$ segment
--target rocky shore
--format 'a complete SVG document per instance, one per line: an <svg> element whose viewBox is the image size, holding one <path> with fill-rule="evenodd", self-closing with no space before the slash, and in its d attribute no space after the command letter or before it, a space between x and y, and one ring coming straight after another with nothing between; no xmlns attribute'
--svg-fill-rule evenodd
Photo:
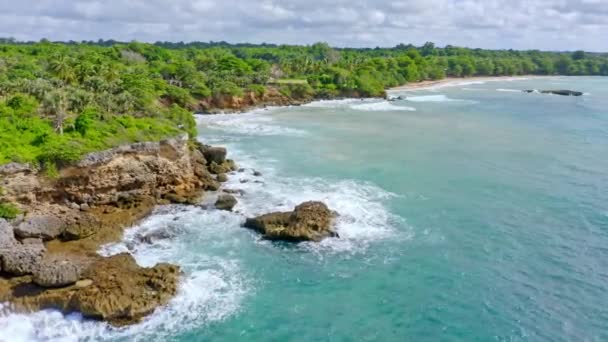
<svg viewBox="0 0 608 342"><path fill-rule="evenodd" d="M244 112L260 108L282 106L300 106L314 101L323 100L335 100L349 98L362 98L366 97L355 91L341 94L334 97L315 97L307 95L297 96L288 96L282 93L277 88L269 87L264 94L260 95L252 91L246 92L241 96L214 96L199 102L196 106L191 109L200 113L205 114L236 113Z"/></svg>
<svg viewBox="0 0 608 342"><path fill-rule="evenodd" d="M129 253L103 258L96 253L100 246L120 239L124 228L130 226L150 213L156 204L176 203L193 204L208 190L217 190L226 173L235 170L234 162L226 158L226 149L190 142L185 135L176 138L156 143L137 143L87 155L79 163L60 169L56 177L51 178L43 171L28 165L11 163L0 167L1 203L13 203L22 213L11 221L0 219L0 302L10 302L16 311L32 311L51 308L66 312L81 312L85 317L103 320L115 325L134 324L157 307L164 305L176 294L180 276L179 265L159 264L149 268L140 267Z"/></svg>

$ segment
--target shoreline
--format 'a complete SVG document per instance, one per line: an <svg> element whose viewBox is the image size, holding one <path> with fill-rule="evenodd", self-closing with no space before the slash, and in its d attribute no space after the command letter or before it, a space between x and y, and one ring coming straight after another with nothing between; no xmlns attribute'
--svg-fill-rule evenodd
<svg viewBox="0 0 608 342"><path fill-rule="evenodd" d="M460 86L488 82L511 81L516 81L534 79L542 79L560 77L564 77L557 75L523 75L519 76L482 76L458 78L459 77L449 77L439 80L419 81L421 82L411 83L387 89L387 93L401 91L410 91L425 90L448 87Z"/></svg>
<svg viewBox="0 0 608 342"><path fill-rule="evenodd" d="M546 79L560 77L565 77L561 75L522 75L520 76L482 76L458 78L459 77L449 77L439 80L428 80L406 84L386 89L386 94L384 99L389 99L391 93L403 91L413 91L434 89L468 85L485 83L486 82L515 81L535 79ZM257 103L245 105L239 108L234 108L230 107L222 108L215 107L205 111L193 111L194 115L242 114L258 110L285 107L297 107L320 101L335 101L351 99L359 99L363 100L370 99L380 99L380 97L352 96L337 96L330 98L321 98L291 99L278 103L275 101L261 101Z"/></svg>

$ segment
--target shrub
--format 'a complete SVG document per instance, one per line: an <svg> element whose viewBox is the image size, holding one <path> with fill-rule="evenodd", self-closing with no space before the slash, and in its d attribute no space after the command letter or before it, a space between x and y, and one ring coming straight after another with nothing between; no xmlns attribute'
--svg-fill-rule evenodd
<svg viewBox="0 0 608 342"><path fill-rule="evenodd" d="M20 214L20 210L14 205L10 203L0 203L0 218L6 219L10 220L15 218Z"/></svg>

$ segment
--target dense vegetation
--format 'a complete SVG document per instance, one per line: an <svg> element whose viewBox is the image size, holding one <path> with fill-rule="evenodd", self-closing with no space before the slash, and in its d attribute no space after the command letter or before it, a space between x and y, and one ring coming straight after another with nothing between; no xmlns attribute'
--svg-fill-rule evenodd
<svg viewBox="0 0 608 342"><path fill-rule="evenodd" d="M201 103L220 97L242 96L249 92L261 98L271 88L278 89L283 96L296 99L329 98L340 96L383 96L385 88L421 80L454 77L536 74L545 75L608 75L608 56L581 52L557 53L534 51L496 51L453 47L437 48L430 42L419 48L405 44L389 49L334 49L321 42L311 46L231 45L224 43L121 43L112 41L53 43L44 40L37 43L21 43L0 39L0 164L11 161L41 163L52 174L58 163L74 161L84 153L134 141L157 140L185 131L193 136L196 132L192 111L201 108Z"/></svg>

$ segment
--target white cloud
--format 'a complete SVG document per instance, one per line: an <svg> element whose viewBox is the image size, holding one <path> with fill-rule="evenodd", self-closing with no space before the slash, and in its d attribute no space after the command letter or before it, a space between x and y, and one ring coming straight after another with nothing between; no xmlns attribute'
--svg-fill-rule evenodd
<svg viewBox="0 0 608 342"><path fill-rule="evenodd" d="M447 44L491 48L608 50L608 1L604 0L337 0L322 0L153 0L0 0L0 36L29 40L44 38L55 40L90 40L105 39L155 41L159 40L182 41L224 40L234 42L310 43L324 40L336 46L393 46L401 42L419 44L432 40L439 45Z"/></svg>

